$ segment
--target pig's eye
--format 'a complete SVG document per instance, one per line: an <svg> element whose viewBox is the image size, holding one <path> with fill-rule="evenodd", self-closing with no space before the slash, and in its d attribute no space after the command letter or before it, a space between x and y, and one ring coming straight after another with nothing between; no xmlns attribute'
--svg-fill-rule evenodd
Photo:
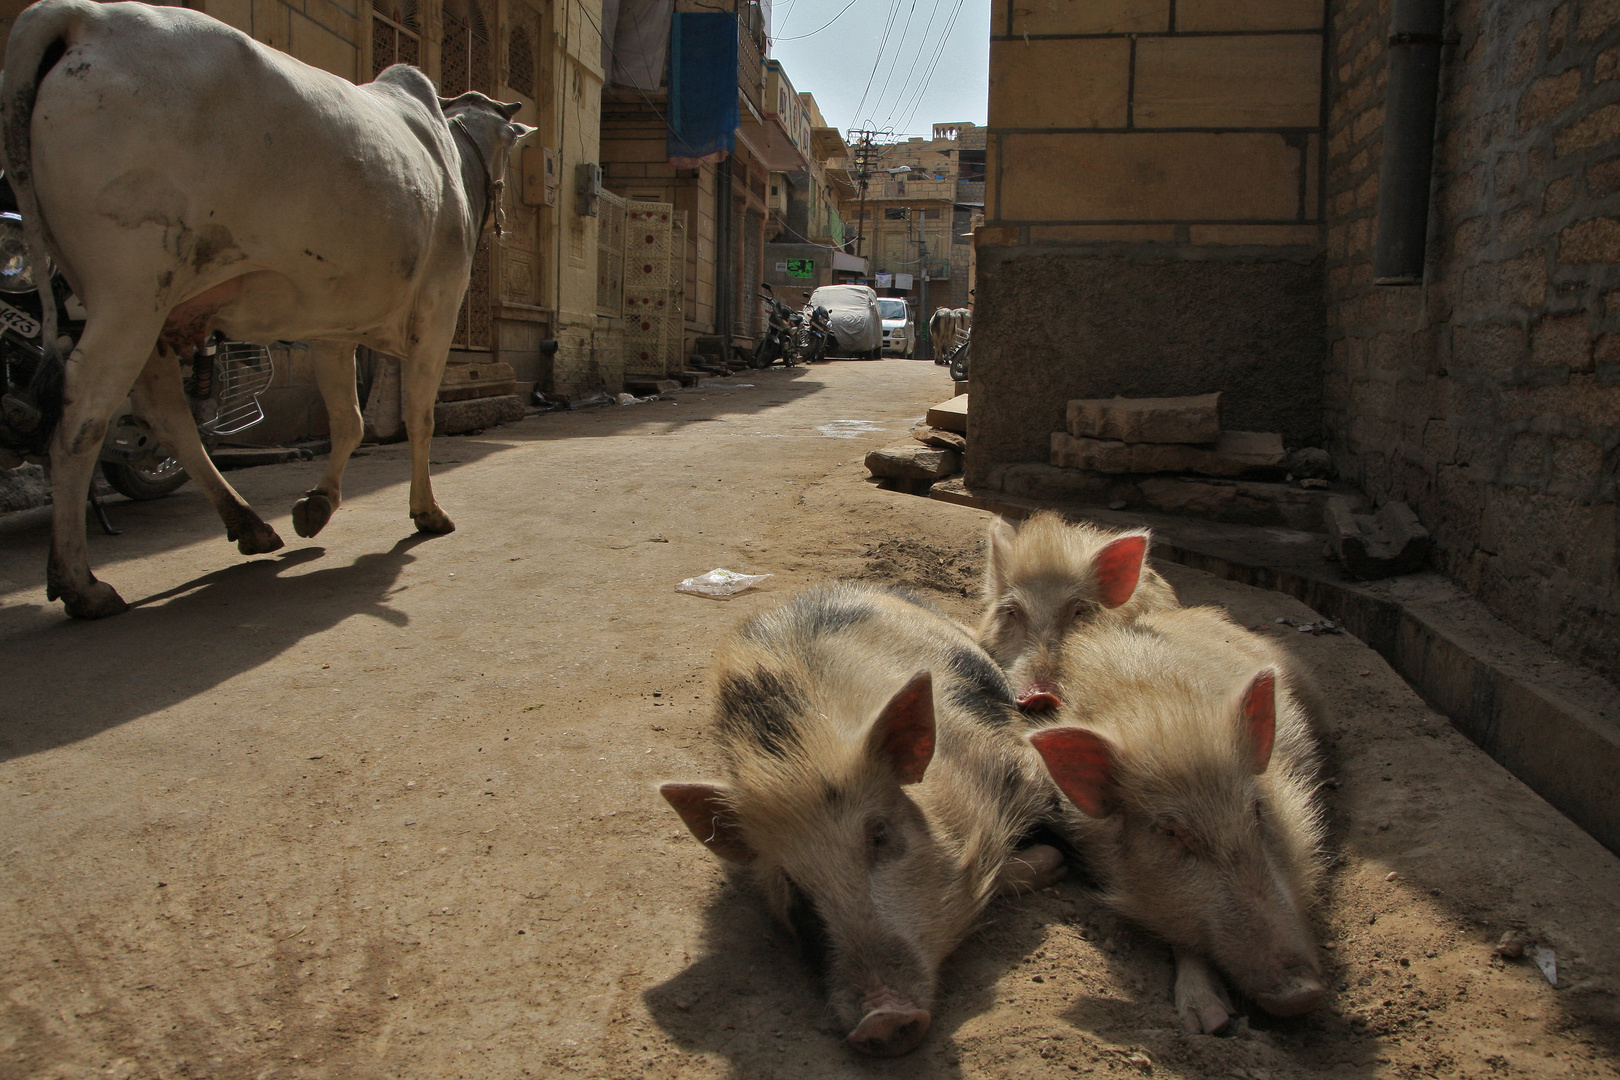
<svg viewBox="0 0 1620 1080"><path fill-rule="evenodd" d="M1179 822L1172 819L1161 819L1155 823L1154 829L1157 834L1184 847L1189 846L1189 836L1184 826Z"/></svg>
<svg viewBox="0 0 1620 1080"><path fill-rule="evenodd" d="M904 852L904 844L900 836L892 831L886 822L881 820L869 821L866 827L866 834L868 857L875 861L886 861L897 857Z"/></svg>
<svg viewBox="0 0 1620 1080"><path fill-rule="evenodd" d="M1009 604L1001 607L1001 616L1004 622L1014 625L1020 623L1023 619L1023 613L1017 605Z"/></svg>

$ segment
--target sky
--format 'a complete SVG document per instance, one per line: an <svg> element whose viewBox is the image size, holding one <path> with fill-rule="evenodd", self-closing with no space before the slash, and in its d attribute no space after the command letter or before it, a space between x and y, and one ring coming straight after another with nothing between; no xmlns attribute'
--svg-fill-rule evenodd
<svg viewBox="0 0 1620 1080"><path fill-rule="evenodd" d="M781 62L796 91L812 93L827 123L844 131L868 122L876 129L893 128L897 136L930 134L933 123L970 122L981 125L986 123L990 0L773 0L770 22L771 55Z"/></svg>

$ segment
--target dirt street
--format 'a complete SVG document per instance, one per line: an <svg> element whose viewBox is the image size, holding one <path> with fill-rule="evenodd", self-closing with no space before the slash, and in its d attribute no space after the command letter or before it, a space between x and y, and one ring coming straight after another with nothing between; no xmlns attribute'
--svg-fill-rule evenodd
<svg viewBox="0 0 1620 1080"><path fill-rule="evenodd" d="M1215 602L1297 649L1332 701L1330 803L1337 860L1317 923L1333 980L1327 1005L1300 1021L1254 1019L1230 1039L1180 1035L1171 1006L1169 951L1104 914L1074 876L1049 892L998 903L944 971L942 1004L922 1049L900 1061L864 1061L843 1046L807 969L749 892L732 885L656 794L657 780L715 777L706 676L712 644L745 616L812 582L842 575L908 584L971 619L986 515L873 488L860 463L868 448L895 443L950 384L934 364L892 361L753 374L669 401L551 416L434 444L437 493L459 531L433 540L411 533L404 447L370 448L349 467L347 503L315 543L294 536L287 511L323 462L240 471L230 477L289 543L277 556L242 559L193 487L154 504L112 504L122 537L91 536L95 570L138 606L105 623L71 623L44 597L45 512L0 517L0 1078L87 1078L734 1078L1167 1076L1174 1077L1617 1077L1620 1065L1620 863L1476 750L1357 640L1278 627L1277 617L1314 618L1297 601L1164 566L1185 602ZM675 593L677 581L717 567L775 574L762 588L724 603ZM1531 962L1493 958L1500 935L1516 927L1557 955L1556 989Z"/></svg>

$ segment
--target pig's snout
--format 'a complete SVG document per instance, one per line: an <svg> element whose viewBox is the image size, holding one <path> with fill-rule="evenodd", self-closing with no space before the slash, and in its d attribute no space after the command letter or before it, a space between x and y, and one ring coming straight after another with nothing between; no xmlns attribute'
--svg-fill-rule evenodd
<svg viewBox="0 0 1620 1080"><path fill-rule="evenodd" d="M867 1000L865 1014L847 1039L857 1050L873 1056L896 1057L910 1052L921 1042L931 1023L931 1014L890 992Z"/></svg>
<svg viewBox="0 0 1620 1080"><path fill-rule="evenodd" d="M1019 709L1026 712L1036 712L1059 709L1062 703L1057 686L1051 682L1041 678L1030 683L1016 698L1016 704Z"/></svg>
<svg viewBox="0 0 1620 1080"><path fill-rule="evenodd" d="M1283 981L1270 991L1256 994L1254 1000L1271 1015L1286 1017L1301 1015L1314 1009L1324 997L1326 988L1316 973L1308 969L1297 969L1286 976Z"/></svg>

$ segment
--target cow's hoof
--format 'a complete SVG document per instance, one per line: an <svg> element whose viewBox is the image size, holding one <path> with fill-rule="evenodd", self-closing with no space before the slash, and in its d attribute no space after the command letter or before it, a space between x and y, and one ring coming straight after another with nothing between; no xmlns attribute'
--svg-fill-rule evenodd
<svg viewBox="0 0 1620 1080"><path fill-rule="evenodd" d="M307 538L316 536L330 520L333 510L331 500L320 490L312 490L295 503L291 510L296 534Z"/></svg>
<svg viewBox="0 0 1620 1080"><path fill-rule="evenodd" d="M439 507L434 507L426 511L412 515L417 530L424 533L439 535L451 533L456 529L452 520Z"/></svg>
<svg viewBox="0 0 1620 1080"><path fill-rule="evenodd" d="M124 613L130 607L108 583L94 580L84 593L66 592L62 596L66 612L70 617L78 619L99 619Z"/></svg>
<svg viewBox="0 0 1620 1080"><path fill-rule="evenodd" d="M239 552L244 555L254 555L272 552L284 546L284 542L271 526L260 520L250 523L245 522L228 537L237 541Z"/></svg>

